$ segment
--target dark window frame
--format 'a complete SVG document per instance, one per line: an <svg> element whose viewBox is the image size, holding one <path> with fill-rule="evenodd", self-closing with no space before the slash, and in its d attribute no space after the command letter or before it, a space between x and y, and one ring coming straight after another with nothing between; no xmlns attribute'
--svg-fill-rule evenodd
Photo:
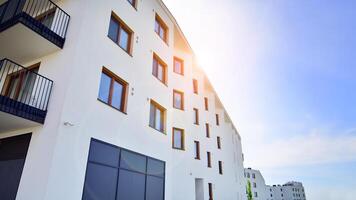
<svg viewBox="0 0 356 200"><path fill-rule="evenodd" d="M219 174L222 175L223 175L223 168L222 163L223 165L222 161L218 161L218 164L219 168L218 166L219 170Z"/></svg>
<svg viewBox="0 0 356 200"><path fill-rule="evenodd" d="M216 125L219 126L220 124L219 114L215 114L216 120Z"/></svg>
<svg viewBox="0 0 356 200"><path fill-rule="evenodd" d="M209 110L209 106L208 99L207 97L204 97L204 102L205 110L208 111Z"/></svg>
<svg viewBox="0 0 356 200"><path fill-rule="evenodd" d="M198 141L194 141L194 146L196 154L195 157L196 160L200 160L200 142Z"/></svg>
<svg viewBox="0 0 356 200"><path fill-rule="evenodd" d="M138 0L132 0L130 1L130 0L127 0L129 4L130 4L134 9L137 10L137 4L138 4ZM131 2L132 1L132 2Z"/></svg>
<svg viewBox="0 0 356 200"><path fill-rule="evenodd" d="M110 82L110 86L109 93L108 102L106 102L98 97L97 99L101 102L121 112L125 114L127 114L128 94L129 83L124 80L108 69L104 67L103 67L100 75L104 74L111 78ZM115 82L120 83L118 84L122 85L123 89L121 96L121 103L120 108L114 107L112 104L112 99L114 87L114 84ZM101 83L99 83L99 94L100 92L100 87Z"/></svg>
<svg viewBox="0 0 356 200"><path fill-rule="evenodd" d="M213 200L213 188L212 183L208 183L208 190L209 196L209 200Z"/></svg>
<svg viewBox="0 0 356 200"><path fill-rule="evenodd" d="M207 151L207 166L208 168L212 168L212 163L211 160L212 162L211 156L211 152Z"/></svg>
<svg viewBox="0 0 356 200"><path fill-rule="evenodd" d="M195 125L199 125L199 109L195 108L193 108L194 114L194 123Z"/></svg>
<svg viewBox="0 0 356 200"><path fill-rule="evenodd" d="M209 123L206 123L205 125L206 133L206 137L209 138L210 138L210 127Z"/></svg>
<svg viewBox="0 0 356 200"><path fill-rule="evenodd" d="M219 136L217 136L217 148L220 149L221 149L221 137Z"/></svg>

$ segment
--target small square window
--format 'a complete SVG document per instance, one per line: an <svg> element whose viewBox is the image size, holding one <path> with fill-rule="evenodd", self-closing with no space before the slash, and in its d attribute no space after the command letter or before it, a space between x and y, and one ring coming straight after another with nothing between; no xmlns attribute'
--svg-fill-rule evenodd
<svg viewBox="0 0 356 200"><path fill-rule="evenodd" d="M173 107L177 109L184 110L184 93L176 90L173 90Z"/></svg>
<svg viewBox="0 0 356 200"><path fill-rule="evenodd" d="M184 61L182 59L175 57L174 58L174 72L181 75L184 75Z"/></svg>
<svg viewBox="0 0 356 200"><path fill-rule="evenodd" d="M184 150L184 130L182 129L177 128L173 128L172 139L172 147L175 149Z"/></svg>

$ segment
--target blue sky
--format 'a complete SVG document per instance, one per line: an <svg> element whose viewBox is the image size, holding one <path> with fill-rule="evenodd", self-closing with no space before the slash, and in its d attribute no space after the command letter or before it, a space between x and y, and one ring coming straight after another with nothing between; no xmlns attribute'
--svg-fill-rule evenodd
<svg viewBox="0 0 356 200"><path fill-rule="evenodd" d="M243 148L245 155L245 165L261 170L268 184L283 183L290 180L302 181L306 188L308 200L330 200L335 199L354 200L356 195L356 170L356 22L356 1L348 0L335 1L329 0L269 0L265 1L255 0L163 0L175 16L196 53L201 64L211 80L243 138Z"/></svg>

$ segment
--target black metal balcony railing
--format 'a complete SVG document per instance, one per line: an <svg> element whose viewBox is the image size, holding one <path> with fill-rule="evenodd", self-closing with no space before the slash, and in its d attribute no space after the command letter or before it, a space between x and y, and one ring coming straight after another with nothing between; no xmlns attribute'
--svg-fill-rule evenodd
<svg viewBox="0 0 356 200"><path fill-rule="evenodd" d="M61 48L63 47L67 30L68 28L70 17L67 13L50 0L8 0L0 6L0 32L13 25L19 22L22 23L43 36Z"/></svg>
<svg viewBox="0 0 356 200"><path fill-rule="evenodd" d="M6 112L12 114L41 123L43 123L47 112L48 104L53 84L53 81L37 73L39 67L25 68L18 64L8 59L0 60L0 111Z"/></svg>

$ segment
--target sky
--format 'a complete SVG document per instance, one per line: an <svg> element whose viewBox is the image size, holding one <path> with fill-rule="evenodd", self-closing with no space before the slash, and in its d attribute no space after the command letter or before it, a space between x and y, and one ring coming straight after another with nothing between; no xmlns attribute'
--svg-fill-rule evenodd
<svg viewBox="0 0 356 200"><path fill-rule="evenodd" d="M245 166L261 170L267 184L282 184L290 180L301 181L305 187L307 200L356 200L356 132L356 1L350 0L229 0L163 0L174 15L196 54L200 64L207 74L242 137L243 151L245 155Z"/></svg>

